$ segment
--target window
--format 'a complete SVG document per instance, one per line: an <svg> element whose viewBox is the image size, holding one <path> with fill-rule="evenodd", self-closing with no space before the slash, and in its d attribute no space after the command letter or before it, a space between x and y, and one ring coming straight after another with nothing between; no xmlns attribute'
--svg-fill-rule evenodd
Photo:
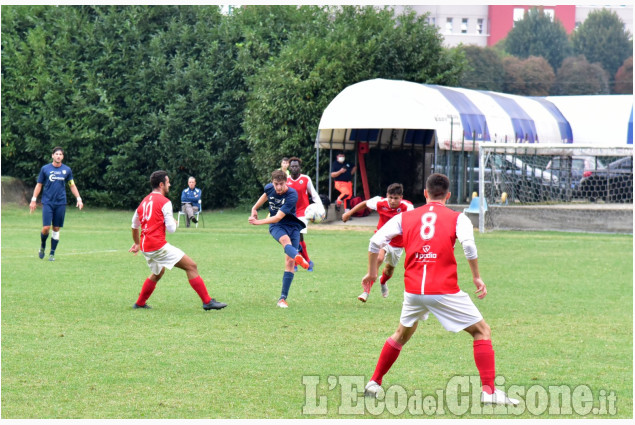
<svg viewBox="0 0 635 425"><path fill-rule="evenodd" d="M463 18L461 24L461 32L462 34L466 34L467 33L468 25L468 18Z"/></svg>
<svg viewBox="0 0 635 425"><path fill-rule="evenodd" d="M436 18L434 17L428 17L427 20L428 24L434 26L436 25Z"/></svg>
<svg viewBox="0 0 635 425"><path fill-rule="evenodd" d="M479 34L483 34L483 20L484 19L481 18L477 19L477 23L476 32Z"/></svg>
<svg viewBox="0 0 635 425"><path fill-rule="evenodd" d="M554 21L555 15L555 10L553 9L544 9L544 11L545 15L549 17L552 22Z"/></svg>
<svg viewBox="0 0 635 425"><path fill-rule="evenodd" d="M446 32L451 33L453 30L453 18L446 18L446 24L445 28Z"/></svg>
<svg viewBox="0 0 635 425"><path fill-rule="evenodd" d="M514 8L513 13L513 15L514 27L516 22L523 19L524 18L525 10L524 8Z"/></svg>

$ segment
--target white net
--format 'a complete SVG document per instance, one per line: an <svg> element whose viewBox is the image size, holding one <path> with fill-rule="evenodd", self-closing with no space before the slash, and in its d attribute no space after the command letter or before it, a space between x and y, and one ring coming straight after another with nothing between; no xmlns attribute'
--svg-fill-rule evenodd
<svg viewBox="0 0 635 425"><path fill-rule="evenodd" d="M633 146L621 147L599 147L572 145L504 144L482 143L479 152L479 192L486 195L479 211L484 212L487 204L487 213L479 218L479 228L482 232L486 229L508 228L507 219L503 219L507 207L531 206L540 207L541 214L534 215L538 221L549 206L555 212L554 206L565 206L570 210L573 205L590 216L595 211L614 209L624 210L623 206L629 206L632 215L633 189Z"/></svg>

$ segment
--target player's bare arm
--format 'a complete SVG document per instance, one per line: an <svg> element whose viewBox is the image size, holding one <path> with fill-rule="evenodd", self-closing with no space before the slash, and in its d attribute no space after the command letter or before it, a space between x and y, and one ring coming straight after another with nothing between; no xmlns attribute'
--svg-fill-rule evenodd
<svg viewBox="0 0 635 425"><path fill-rule="evenodd" d="M344 222L348 221L353 214L365 208L366 208L366 201L363 201L353 207L350 211L346 212L342 215L342 221Z"/></svg>
<svg viewBox="0 0 635 425"><path fill-rule="evenodd" d="M41 183L37 183L34 189L32 198L29 207L30 209L30 213L34 213L32 212L36 209L37 203L36 205L37 198L40 193L42 188L42 184Z"/></svg>
<svg viewBox="0 0 635 425"><path fill-rule="evenodd" d="M73 180L71 180L69 184L70 185L70 189L73 194L76 198L77 204L75 206L81 210L83 207L83 203L76 185L75 184Z"/></svg>
<svg viewBox="0 0 635 425"><path fill-rule="evenodd" d="M486 286L480 275L478 267L478 259L467 259L472 273L473 281L475 285L477 290L475 292L479 299L483 299L487 295L487 291Z"/></svg>
<svg viewBox="0 0 635 425"><path fill-rule="evenodd" d="M267 199L267 195L263 194L254 205L252 208L250 217L249 218L249 223L253 224L255 223L251 222L258 219L258 210L264 203Z"/></svg>
<svg viewBox="0 0 635 425"><path fill-rule="evenodd" d="M278 211L278 213L274 216L259 220L258 219L254 219L251 216L249 222L254 225L274 224L283 219L286 215L283 211Z"/></svg>
<svg viewBox="0 0 635 425"><path fill-rule="evenodd" d="M131 252L135 255L139 252L140 248L140 244L139 229L132 228L132 232L133 244L129 250L129 252Z"/></svg>

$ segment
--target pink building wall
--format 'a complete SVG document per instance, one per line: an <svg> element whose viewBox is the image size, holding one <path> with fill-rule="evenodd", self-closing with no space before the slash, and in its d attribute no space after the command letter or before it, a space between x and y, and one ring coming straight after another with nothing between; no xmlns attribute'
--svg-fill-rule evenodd
<svg viewBox="0 0 635 425"><path fill-rule="evenodd" d="M528 10L536 5L491 5L488 7L489 29L489 35L487 45L491 47L506 37L509 31L513 28L514 22L513 17L514 9L520 8ZM569 35L575 28L575 5L560 5L548 6L541 6L547 9L554 9L555 18L560 21Z"/></svg>

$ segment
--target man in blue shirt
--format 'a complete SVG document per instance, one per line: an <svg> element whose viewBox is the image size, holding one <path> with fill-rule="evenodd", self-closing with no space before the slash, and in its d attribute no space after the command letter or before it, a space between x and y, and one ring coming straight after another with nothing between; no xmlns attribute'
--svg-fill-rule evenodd
<svg viewBox="0 0 635 425"><path fill-rule="evenodd" d="M283 275L281 295L277 303L277 307L288 308L287 297L294 276L294 265L299 265L307 270L309 265L298 251L300 239L300 232L306 225L295 216L298 194L294 189L287 186L287 174L281 170L277 170L272 173L272 182L265 186L265 191L254 205L248 221L253 225L259 225L268 224L270 235L284 247L285 257L285 270ZM258 220L258 210L267 200L269 204L269 210L270 216L262 220Z"/></svg>
<svg viewBox="0 0 635 425"><path fill-rule="evenodd" d="M64 223L65 213L67 201L66 196L65 183L68 182L71 191L76 198L77 202L76 206L81 210L83 206L82 200L79 194L77 187L74 182L71 169L62 163L64 157L64 153L62 147L54 147L52 155L53 162L42 167L40 171L30 204L30 213L33 213L37 206L36 202L38 196L44 186L44 190L42 195L43 223L41 234L41 246L38 255L41 260L45 254L46 242L52 224L53 230L51 233L51 247L49 261L55 261L54 254L59 241L60 230Z"/></svg>
<svg viewBox="0 0 635 425"><path fill-rule="evenodd" d="M184 189L181 195L182 210L185 214L187 218L187 227L190 227L190 221L197 223L198 221L195 215L200 209L202 191L196 187L196 182L195 178L191 176L188 180L188 188Z"/></svg>

